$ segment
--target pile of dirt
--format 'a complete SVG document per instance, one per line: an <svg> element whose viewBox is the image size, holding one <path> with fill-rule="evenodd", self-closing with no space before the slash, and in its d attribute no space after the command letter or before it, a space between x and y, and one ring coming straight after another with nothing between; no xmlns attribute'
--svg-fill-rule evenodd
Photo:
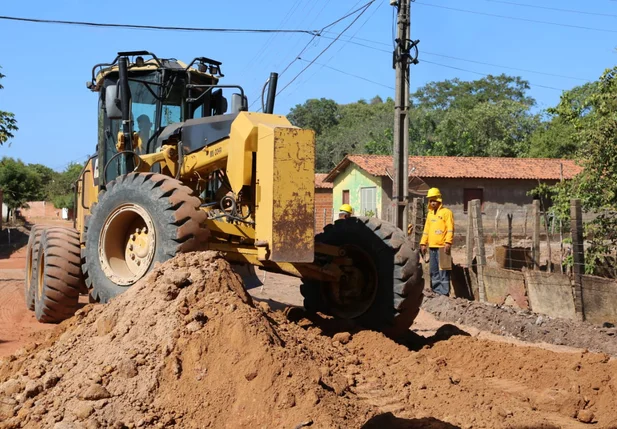
<svg viewBox="0 0 617 429"><path fill-rule="evenodd" d="M125 428L144 427L221 428L370 428L579 427L590 423L600 427L617 427L614 405L617 401L617 363L607 355L587 352L560 353L473 338L451 325L445 325L416 348L394 342L379 333L358 330L349 325L291 308L283 312L271 310L264 302L254 305L227 262L214 252L183 254L155 269L147 279L105 305L88 305L72 319L61 324L46 340L0 362L0 428Z"/></svg>
<svg viewBox="0 0 617 429"><path fill-rule="evenodd" d="M295 337L287 332L292 325L281 316L282 326L268 318L266 310L254 306L229 264L213 251L181 255L156 268L148 277L106 305L91 305L79 310L75 317L59 326L48 340L7 359L0 364L0 427L86 428L159 427L295 427L302 423L312 423L313 427L359 427L372 416L372 408L343 395L348 389L347 380L328 370L328 360L340 357L341 351L330 338ZM308 338L314 343L308 345L304 341Z"/></svg>
<svg viewBox="0 0 617 429"><path fill-rule="evenodd" d="M499 335L512 337L528 342L543 342L548 344L561 345L605 353L617 357L617 327L605 327L589 323L563 319L553 318L517 308L455 298L450 298L440 295L426 296L421 308L433 315L439 320L469 326Z"/></svg>
<svg viewBox="0 0 617 429"><path fill-rule="evenodd" d="M380 335L370 332L355 334L347 349L357 357L357 372L355 383L351 391L361 399L377 407L382 413L391 413L408 421L447 422L452 425L401 425L396 427L431 427L548 428L581 427L591 423L603 428L617 428L615 405L617 398L617 362L611 361L608 355L587 352L575 353L556 353L533 347L522 347L504 343L498 343L460 335L454 326L444 325L444 329L435 336L445 339L426 346L417 353L411 353L404 347L383 341Z"/></svg>

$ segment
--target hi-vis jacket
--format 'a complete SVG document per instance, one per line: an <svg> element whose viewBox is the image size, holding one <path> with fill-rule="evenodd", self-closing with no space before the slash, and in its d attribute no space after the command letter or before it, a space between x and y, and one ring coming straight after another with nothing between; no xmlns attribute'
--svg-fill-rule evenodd
<svg viewBox="0 0 617 429"><path fill-rule="evenodd" d="M443 247L447 244L452 244L453 240L454 228L453 214L451 210L441 206L435 211L429 210L426 221L422 238L420 244L427 245L430 247Z"/></svg>

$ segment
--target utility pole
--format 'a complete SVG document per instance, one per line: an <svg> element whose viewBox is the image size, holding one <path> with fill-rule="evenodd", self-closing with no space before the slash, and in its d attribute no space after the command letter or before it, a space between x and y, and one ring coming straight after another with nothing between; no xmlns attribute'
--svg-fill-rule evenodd
<svg viewBox="0 0 617 429"><path fill-rule="evenodd" d="M409 200L409 179L408 175L409 169L408 161L409 155L409 86L410 64L417 64L418 51L417 46L420 40L414 41L410 40L410 3L415 0L390 0L390 5L397 7L397 37L395 41L395 49L393 55L393 67L396 71L395 92L395 108L393 146L393 187L392 191L393 223L407 234L408 218L407 217ZM410 54L413 48L414 55Z"/></svg>

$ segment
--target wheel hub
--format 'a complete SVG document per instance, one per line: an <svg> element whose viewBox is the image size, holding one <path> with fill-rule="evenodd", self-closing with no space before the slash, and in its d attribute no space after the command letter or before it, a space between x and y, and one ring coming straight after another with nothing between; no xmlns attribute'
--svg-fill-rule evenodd
<svg viewBox="0 0 617 429"><path fill-rule="evenodd" d="M142 207L132 204L125 204L112 211L106 220L101 232L99 251L101 266L106 276L113 282L122 286L128 286L133 284L144 276L148 270L153 260L156 247L156 239L154 225L151 217Z"/></svg>
<svg viewBox="0 0 617 429"><path fill-rule="evenodd" d="M331 311L335 316L348 319L358 317L369 309L375 298L377 291L377 273L375 265L371 258L361 248L354 246L348 245L344 247L347 257L353 259L353 265L340 267L344 274L341 276L339 282L331 285L327 292L331 307Z"/></svg>

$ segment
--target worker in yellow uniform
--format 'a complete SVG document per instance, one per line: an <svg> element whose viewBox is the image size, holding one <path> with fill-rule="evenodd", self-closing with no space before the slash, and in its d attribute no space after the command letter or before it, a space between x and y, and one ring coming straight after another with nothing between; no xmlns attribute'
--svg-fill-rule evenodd
<svg viewBox="0 0 617 429"><path fill-rule="evenodd" d="M446 269L441 269L439 258L440 250L450 257L454 233L454 220L452 210L443 207L441 191L437 188L430 188L427 194L429 202L429 209L420 245L422 254L426 254L427 244L430 254L430 265L431 287L434 292L443 295L448 295L450 290L450 275L451 265Z"/></svg>
<svg viewBox="0 0 617 429"><path fill-rule="evenodd" d="M348 204L344 204L340 207L339 212L339 219L346 219L350 218L353 213L353 208Z"/></svg>

